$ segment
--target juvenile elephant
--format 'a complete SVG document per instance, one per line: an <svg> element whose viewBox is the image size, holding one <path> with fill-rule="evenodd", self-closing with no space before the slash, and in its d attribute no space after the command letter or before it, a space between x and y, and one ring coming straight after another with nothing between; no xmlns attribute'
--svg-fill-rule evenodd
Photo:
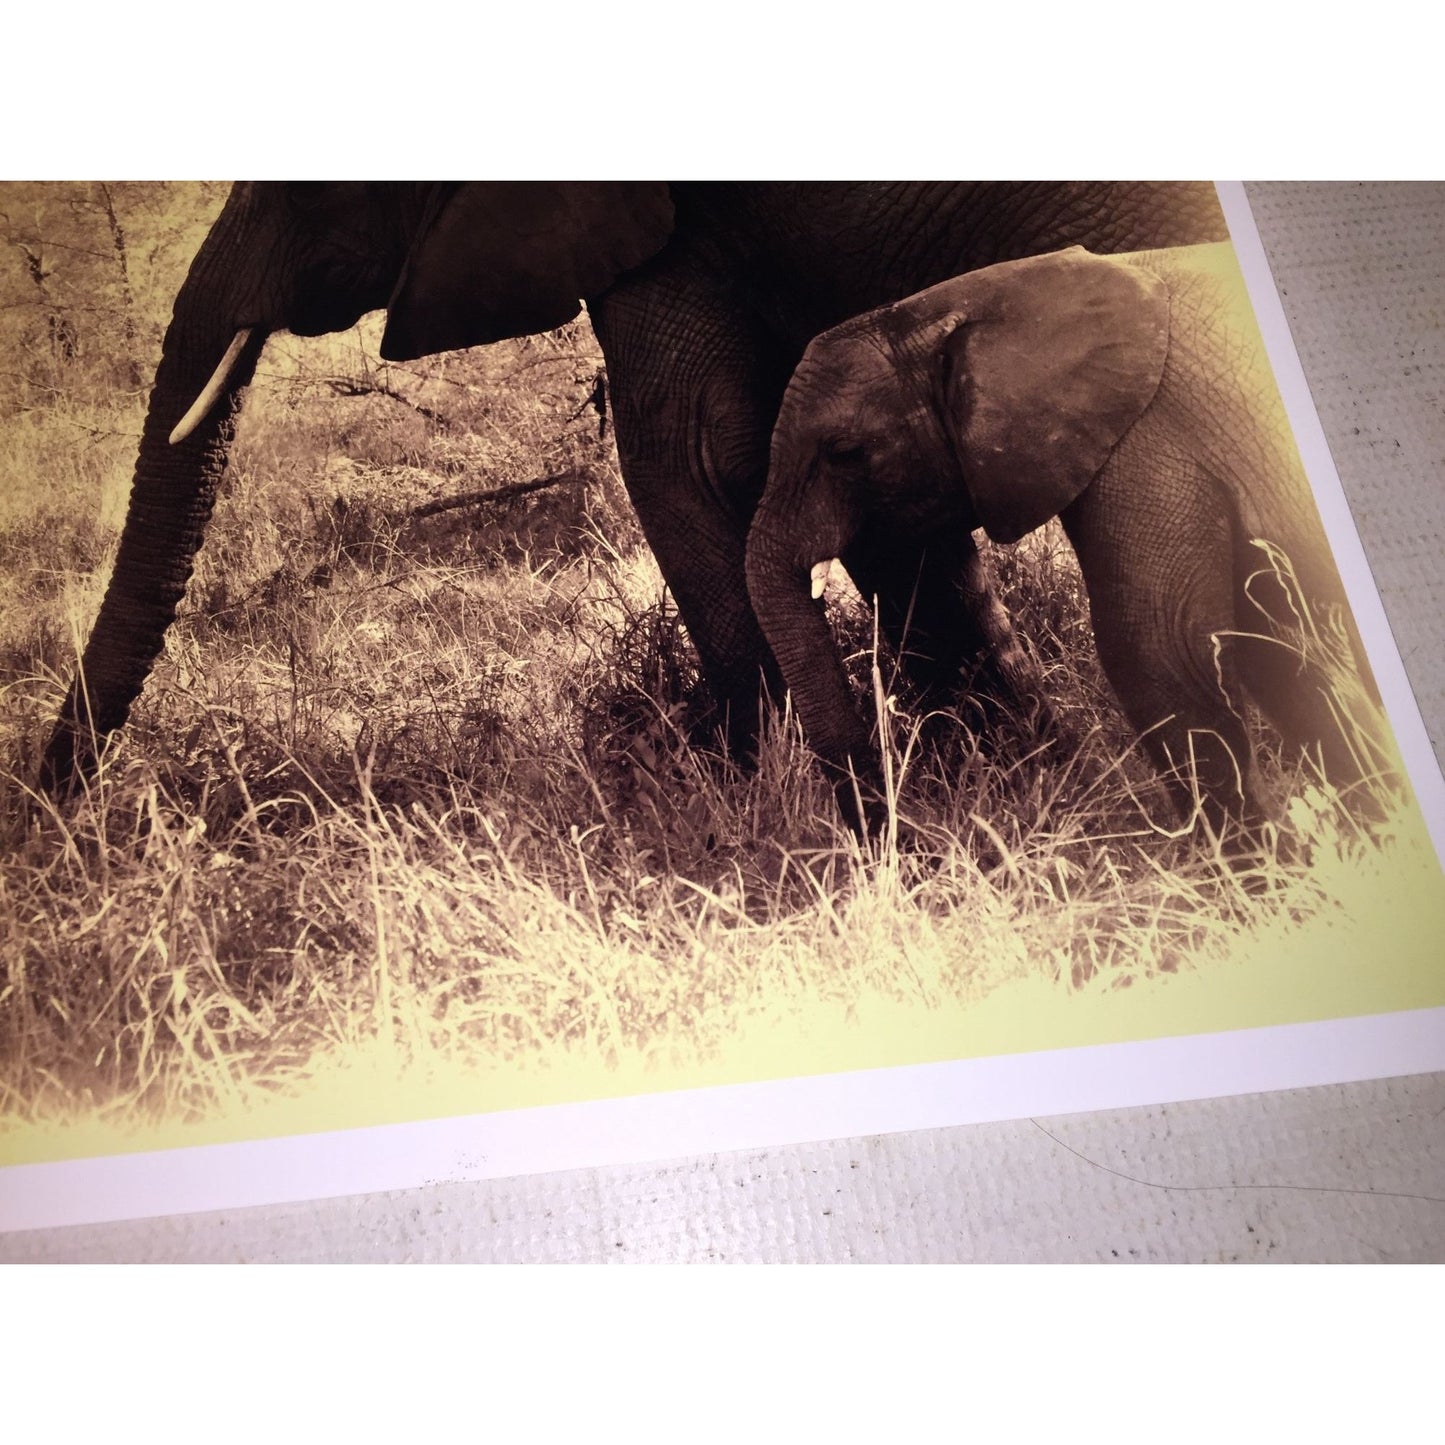
<svg viewBox="0 0 1445 1445"><path fill-rule="evenodd" d="M751 527L746 562L749 595L812 747L835 778L840 807L858 828L852 771L868 811L877 805L878 768L868 728L853 706L819 599L828 562L866 534L929 539L980 527L996 541L1014 542L1058 515L1079 559L1104 670L1187 818L1197 803L1216 829L1228 818L1256 822L1265 811L1243 719L1241 684L1293 749L1320 748L1327 775L1344 786L1358 778L1361 764L1336 724L1317 669L1280 643L1296 608L1263 540L1283 553L1316 622L1334 631L1365 666L1332 557L1280 403L1231 247L1218 244L1099 257L1079 247L980 269L840 325L812 341L786 390L773 438L768 483Z"/></svg>

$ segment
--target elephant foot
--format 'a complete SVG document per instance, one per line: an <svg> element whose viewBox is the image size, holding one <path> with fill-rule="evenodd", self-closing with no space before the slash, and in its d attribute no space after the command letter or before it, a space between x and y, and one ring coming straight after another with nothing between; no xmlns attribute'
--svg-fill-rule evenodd
<svg viewBox="0 0 1445 1445"><path fill-rule="evenodd" d="M996 721L1011 716L1021 721L1041 738L1055 732L1060 726L1058 714L1047 694L1043 672L1036 659L1011 634L1000 645L981 656L975 664L968 685L970 694L977 696L985 710L990 712Z"/></svg>
<svg viewBox="0 0 1445 1445"><path fill-rule="evenodd" d="M1272 820L1277 814L1260 790L1253 766L1242 772L1241 785L1202 787L1198 780L1182 781L1175 772L1165 776L1182 822L1194 824L1185 838L1192 852L1203 850L1217 858L1248 895L1258 896L1268 892L1276 880L1279 866L1300 861L1298 853Z"/></svg>
<svg viewBox="0 0 1445 1445"><path fill-rule="evenodd" d="M69 798L81 790L86 780L93 775L98 764L99 752L93 731L80 725L73 717L62 717L53 730L42 757L37 781L39 789L44 795L59 800Z"/></svg>
<svg viewBox="0 0 1445 1445"><path fill-rule="evenodd" d="M820 759L824 775L831 781L836 805L847 827L859 840L879 839L887 835L889 815L886 793L881 773L873 762L860 767L845 760L841 763Z"/></svg>
<svg viewBox="0 0 1445 1445"><path fill-rule="evenodd" d="M708 700L689 710L686 733L689 744L697 751L719 755L728 762L750 773L756 768L764 707L761 698L756 694L749 700L745 694L736 693L721 701Z"/></svg>

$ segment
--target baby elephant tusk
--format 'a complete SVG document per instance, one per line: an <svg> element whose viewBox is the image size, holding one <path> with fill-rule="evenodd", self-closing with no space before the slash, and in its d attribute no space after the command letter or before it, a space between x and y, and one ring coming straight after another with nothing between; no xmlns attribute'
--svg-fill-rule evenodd
<svg viewBox="0 0 1445 1445"><path fill-rule="evenodd" d="M228 378L253 330L248 327L237 331L211 378L186 413L170 433L169 444L174 445L186 440L210 411L226 385Z"/></svg>
<svg viewBox="0 0 1445 1445"><path fill-rule="evenodd" d="M833 559L827 559L814 564L811 570L811 595L814 600L822 598L829 579L830 570L833 564Z"/></svg>

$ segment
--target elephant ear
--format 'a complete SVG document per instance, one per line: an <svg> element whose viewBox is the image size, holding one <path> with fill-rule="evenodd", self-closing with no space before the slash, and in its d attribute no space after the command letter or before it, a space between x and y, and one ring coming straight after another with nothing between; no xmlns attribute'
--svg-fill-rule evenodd
<svg viewBox="0 0 1445 1445"><path fill-rule="evenodd" d="M401 360L553 329L579 314L581 299L604 291L620 275L664 247L673 227L673 204L664 182L484 182L438 186L430 201L390 301L380 354L387 360Z"/></svg>
<svg viewBox="0 0 1445 1445"><path fill-rule="evenodd" d="M995 541L1013 542L1055 517L1091 483L1115 447L1152 401L1161 380L1169 337L1168 291L1160 278L1115 259L1098 257L1079 248L1000 265L961 278L956 285L962 302L940 347L934 396L955 449L979 523Z"/></svg>

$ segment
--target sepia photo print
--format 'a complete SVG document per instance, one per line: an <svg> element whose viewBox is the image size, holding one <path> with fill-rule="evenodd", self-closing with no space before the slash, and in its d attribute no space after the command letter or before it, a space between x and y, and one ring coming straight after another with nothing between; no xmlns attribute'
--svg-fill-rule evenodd
<svg viewBox="0 0 1445 1445"><path fill-rule="evenodd" d="M0 1164L16 1165L1372 1015L1445 1006L1445 882L1280 393L1220 197L1212 183L505 182L0 183L0 684Z"/></svg>

